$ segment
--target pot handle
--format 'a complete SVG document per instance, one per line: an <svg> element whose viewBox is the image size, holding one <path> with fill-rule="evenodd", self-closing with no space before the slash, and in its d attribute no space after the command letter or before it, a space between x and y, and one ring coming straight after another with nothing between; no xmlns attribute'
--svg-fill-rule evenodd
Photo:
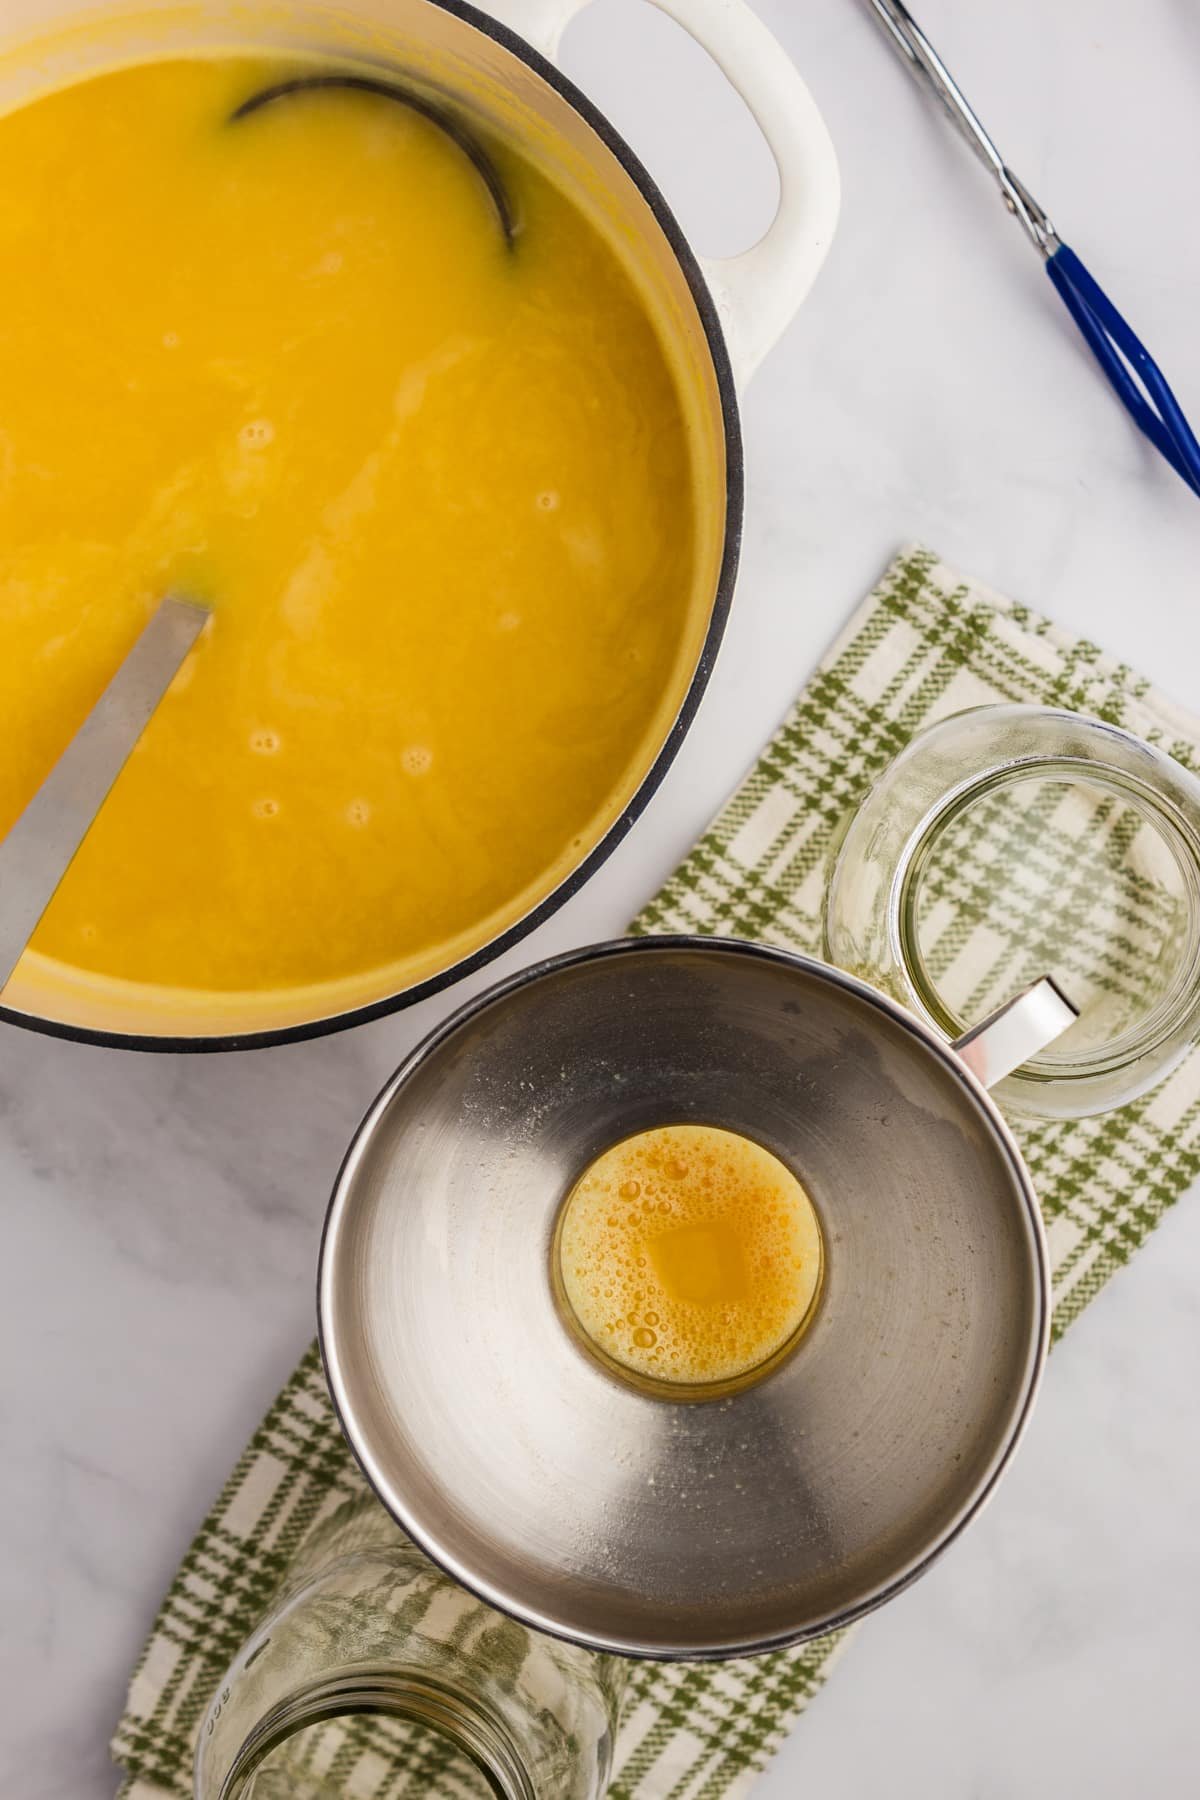
<svg viewBox="0 0 1200 1800"><path fill-rule="evenodd" d="M760 242L732 258L698 258L721 317L740 390L794 317L828 253L840 206L840 178L832 141L808 89L791 60L745 0L649 0L683 27L710 55L744 99L774 156L780 176L780 202L775 218ZM490 11L553 61L567 24L590 0L490 0Z"/></svg>
<svg viewBox="0 0 1200 1800"><path fill-rule="evenodd" d="M1060 1037L1079 1017L1078 1010L1049 975L1032 983L950 1045L985 1088L994 1086Z"/></svg>

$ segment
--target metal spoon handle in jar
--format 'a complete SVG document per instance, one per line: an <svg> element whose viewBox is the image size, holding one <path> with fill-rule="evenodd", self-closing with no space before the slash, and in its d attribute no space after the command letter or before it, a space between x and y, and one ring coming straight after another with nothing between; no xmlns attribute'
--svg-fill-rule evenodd
<svg viewBox="0 0 1200 1800"><path fill-rule="evenodd" d="M206 607L170 597L162 602L70 743L0 844L0 990L4 987L129 756L209 616Z"/></svg>

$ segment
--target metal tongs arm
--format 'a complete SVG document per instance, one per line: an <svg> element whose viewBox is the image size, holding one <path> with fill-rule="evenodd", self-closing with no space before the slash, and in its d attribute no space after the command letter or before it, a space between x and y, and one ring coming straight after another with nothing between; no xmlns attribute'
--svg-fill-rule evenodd
<svg viewBox="0 0 1200 1800"><path fill-rule="evenodd" d="M978 159L991 173L1010 212L1016 216L1038 250L1047 258L1053 254L1060 241L1049 216L1005 163L995 143L932 44L900 0L870 0L915 78L932 94Z"/></svg>

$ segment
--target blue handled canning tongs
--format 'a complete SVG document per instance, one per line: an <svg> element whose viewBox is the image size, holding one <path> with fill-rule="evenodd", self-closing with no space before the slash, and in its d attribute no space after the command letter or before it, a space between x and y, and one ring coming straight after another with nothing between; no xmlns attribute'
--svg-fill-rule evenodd
<svg viewBox="0 0 1200 1800"><path fill-rule="evenodd" d="M1137 426L1194 492L1200 495L1200 445L1159 367L1074 252L1060 240L1047 214L1008 166L936 51L900 0L870 0L875 11L913 73L941 103L959 132L996 180L1004 200L1046 262L1046 270L1117 395Z"/></svg>

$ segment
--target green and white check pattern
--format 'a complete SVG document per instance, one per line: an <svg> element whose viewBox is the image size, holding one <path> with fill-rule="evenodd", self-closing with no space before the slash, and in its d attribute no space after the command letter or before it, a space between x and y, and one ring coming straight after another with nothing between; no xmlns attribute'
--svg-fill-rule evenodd
<svg viewBox="0 0 1200 1800"><path fill-rule="evenodd" d="M850 623L735 796L633 929L640 933L685 931L743 936L817 952L828 840L858 796L922 725L967 707L1001 700L1051 704L1100 717L1157 743L1191 768L1200 766L1200 724L1175 710L1129 669L1084 641L1071 641L1038 615L957 577L924 551L903 555ZM131 1683L113 1752L128 1774L124 1800L191 1795L192 1740L211 1693L243 1638L265 1610L317 1513L362 1487L333 1417L315 1348L309 1351L246 1450L175 1577ZM1016 1125L1046 1216L1055 1287L1055 1336L1062 1334L1200 1170L1200 1053L1193 1053L1159 1089L1121 1111L1087 1121ZM636 1665L627 1692L610 1800L724 1800L743 1794L828 1674L840 1642L831 1637L794 1650L722 1665ZM995 977L996 938L980 930L980 961L973 985L982 994ZM370 1800L385 1800L395 1784L371 1787Z"/></svg>

